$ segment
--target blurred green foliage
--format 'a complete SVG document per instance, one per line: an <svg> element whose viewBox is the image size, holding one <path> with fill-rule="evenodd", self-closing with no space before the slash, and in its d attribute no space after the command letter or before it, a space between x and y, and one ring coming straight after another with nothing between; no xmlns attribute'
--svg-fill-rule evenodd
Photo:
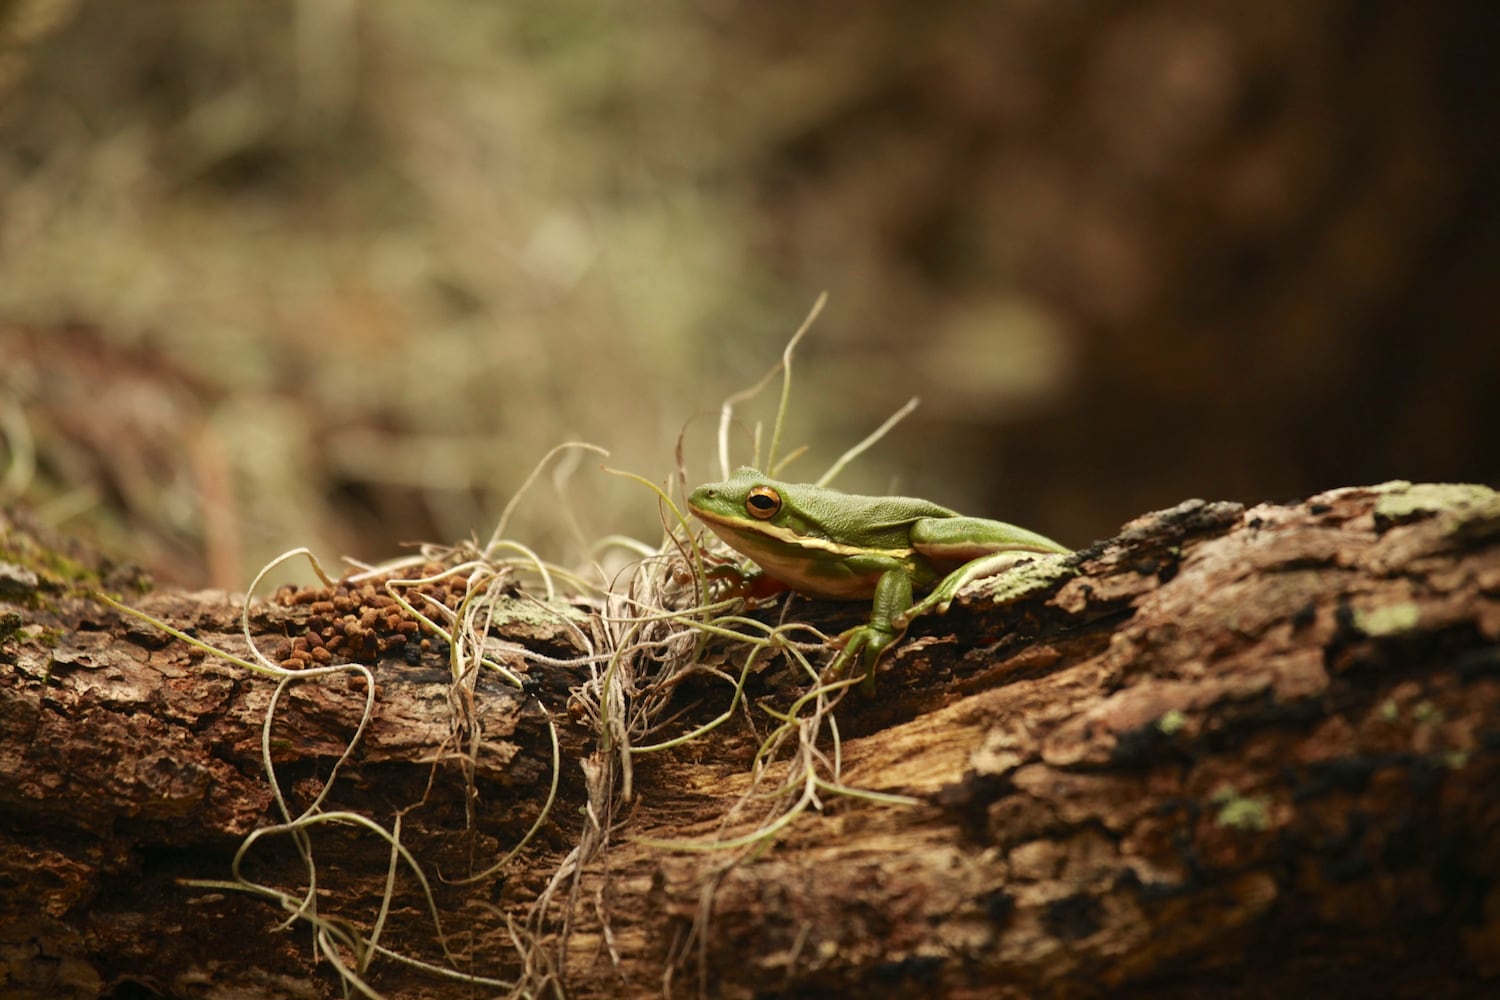
<svg viewBox="0 0 1500 1000"><path fill-rule="evenodd" d="M14 0L0 6L0 343L9 358L0 388L37 443L27 500L113 533L121 547L233 587L269 554L305 542L376 560L405 540L481 536L539 456L560 440L581 437L611 449L614 463L660 480L674 471L673 441L687 427L689 475L708 478L717 404L771 364L821 288L833 298L801 357L789 437L811 444L806 478L914 393L925 407L840 482L846 489L907 491L1083 544L1143 510L1193 494L1258 500L1376 478L1495 478L1495 432L1477 427L1500 369L1477 261L1493 258L1495 232L1471 201L1494 165L1494 147L1470 132L1497 77L1478 41L1488 5L1244 4L1156 0L1104 6L1024 2L912 5L559 2L364 4L341 0L223 3ZM566 491L585 538L616 530L655 535L653 502L637 488L594 472L590 459ZM515 533L564 558L580 545L549 486L520 510Z"/></svg>

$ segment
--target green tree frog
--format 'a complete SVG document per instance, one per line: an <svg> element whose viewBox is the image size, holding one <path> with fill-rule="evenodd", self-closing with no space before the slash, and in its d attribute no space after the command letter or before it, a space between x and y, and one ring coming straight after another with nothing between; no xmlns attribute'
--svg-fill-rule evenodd
<svg viewBox="0 0 1500 1000"><path fill-rule="evenodd" d="M730 547L751 559L765 577L804 594L823 598L874 601L868 623L845 631L836 641L843 647L835 664L840 669L856 656L864 657L866 691L873 691L876 664L880 656L899 639L912 619L930 612L945 613L958 591L970 581L997 573L1027 554L1067 553L1071 550L1037 533L1002 522L966 516L922 499L852 495L819 486L779 482L752 468L743 466L729 480L701 485L688 497L688 508ZM924 599L914 602L915 591L930 591Z"/></svg>

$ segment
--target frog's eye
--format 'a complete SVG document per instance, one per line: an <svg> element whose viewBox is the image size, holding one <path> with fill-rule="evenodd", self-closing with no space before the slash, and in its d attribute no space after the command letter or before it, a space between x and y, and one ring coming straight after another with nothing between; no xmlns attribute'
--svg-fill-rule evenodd
<svg viewBox="0 0 1500 1000"><path fill-rule="evenodd" d="M747 512L751 517L762 520L770 519L778 513L782 505L782 500L777 490L769 486L762 486L752 488L747 497L745 504Z"/></svg>

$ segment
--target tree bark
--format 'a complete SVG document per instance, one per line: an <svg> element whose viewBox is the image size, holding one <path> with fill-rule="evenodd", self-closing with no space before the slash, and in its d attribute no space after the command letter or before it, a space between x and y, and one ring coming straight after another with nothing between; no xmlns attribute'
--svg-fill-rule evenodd
<svg viewBox="0 0 1500 1000"><path fill-rule="evenodd" d="M1252 508L1193 500L1129 523L1117 537L1076 554L1066 572L1009 575L965 593L947 615L920 619L882 668L875 699L848 697L836 707L843 783L914 799L898 805L828 794L759 852L687 852L659 843L742 833L717 826L747 786L766 715L755 708L677 749L634 759L630 803L600 818L601 788L620 787L617 758L569 702L583 675L526 654L512 658L522 689L485 674L469 689L452 685L443 648L422 649L388 608L341 631L342 655L373 662L374 714L336 775L332 767L355 736L368 690L349 672L285 685L221 661L92 600L88 588L123 590L138 581L7 516L0 551L0 996L339 996L339 979L307 926L267 898L222 886L247 835L282 822L261 758L266 746L293 814L315 801L395 828L429 880L442 927L438 932L415 877L401 864L379 944L542 996L1061 996L1476 995L1500 981L1500 496L1482 487L1393 483ZM368 828L338 821L258 838L244 854L242 875L300 897L308 884L304 848L316 859L318 912L369 935L392 867L389 845ZM287 662L339 661L303 640L370 595L283 595L251 606L251 632ZM239 600L220 593L137 592L132 604L217 647L244 656ZM389 997L503 995L376 956L364 979ZM725 710L726 688L685 682L679 732ZM565 657L569 633L517 620L499 630L537 655ZM795 672L766 667L751 677L748 693L783 710ZM461 885L503 857L541 817L555 772L560 786L537 835L498 875ZM840 605L795 603L790 614L821 622L858 613Z"/></svg>

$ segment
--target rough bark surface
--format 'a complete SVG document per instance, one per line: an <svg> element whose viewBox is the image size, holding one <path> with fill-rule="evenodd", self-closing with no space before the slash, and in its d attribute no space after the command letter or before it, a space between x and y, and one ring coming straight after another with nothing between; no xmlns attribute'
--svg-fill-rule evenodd
<svg viewBox="0 0 1500 1000"><path fill-rule="evenodd" d="M609 840L537 920L531 904L580 836L590 789L614 760L567 712L571 673L531 662L524 692L484 677L472 696L477 726L457 734L443 651L402 650L377 657L374 716L325 803L392 825L429 875L449 948L464 971L516 981L523 973L514 937L534 942L530 983L569 996L909 996L1272 995L1464 996L1500 988L1500 497L1483 487L1400 484L1332 491L1296 504L1253 507L1196 501L1140 518L1057 574L1015 574L966 594L947 616L920 620L882 670L876 699L847 698L837 709L845 782L921 800L901 807L830 796L752 860L671 851L645 841L708 835L745 785L758 738L742 715L709 737L636 762L632 801ZM62 553L11 516L0 539L0 997L334 997L339 981L312 948L310 932L262 897L188 883L226 878L245 835L279 820L261 760L267 706L278 700L266 741L293 811L324 792L332 764L354 735L367 692L350 674L286 687L219 661L88 599L78 581L120 590L130 580ZM384 842L360 827L330 824L311 830L320 910L367 928L376 920L391 858ZM244 654L237 600L222 594L152 592L132 603L219 647ZM380 944L439 962L443 955L414 878L400 875ZM266 836L245 853L245 876L301 893L306 869L290 836ZM491 995L377 958L367 980L390 997ZM499 876L457 885L510 850L538 816L553 776L549 716L561 734L560 796L539 836ZM316 609L267 603L252 607L251 630L271 644L305 632ZM509 637L555 655L565 637L532 629ZM833 605L797 605L792 614L826 620L855 612ZM683 695L685 727L723 710ZM771 698L791 673L768 668L751 686Z"/></svg>

